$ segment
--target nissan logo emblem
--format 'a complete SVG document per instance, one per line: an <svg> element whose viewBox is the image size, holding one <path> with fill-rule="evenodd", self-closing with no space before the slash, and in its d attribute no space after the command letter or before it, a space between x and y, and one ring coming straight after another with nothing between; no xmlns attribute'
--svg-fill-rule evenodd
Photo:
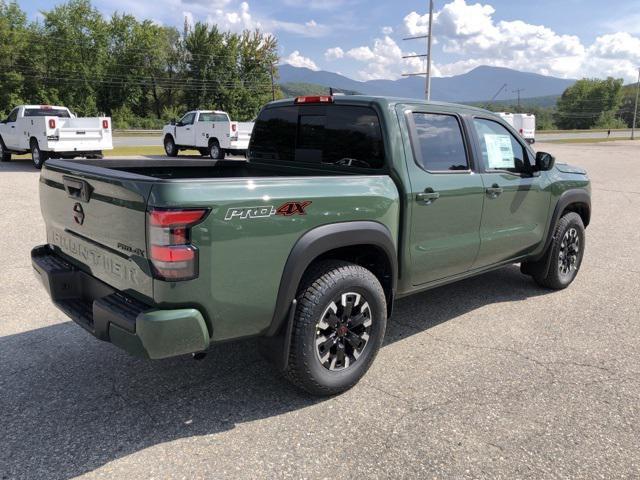
<svg viewBox="0 0 640 480"><path fill-rule="evenodd" d="M75 203L74 207L73 208L73 217L76 224L81 225L83 224L85 216L84 213L83 209L80 203Z"/></svg>

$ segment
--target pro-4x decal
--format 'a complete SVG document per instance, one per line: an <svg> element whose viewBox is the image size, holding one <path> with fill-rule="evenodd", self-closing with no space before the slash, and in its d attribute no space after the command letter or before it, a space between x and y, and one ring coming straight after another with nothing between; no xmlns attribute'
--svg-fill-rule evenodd
<svg viewBox="0 0 640 480"><path fill-rule="evenodd" d="M261 218L269 217L275 215L287 216L300 215L307 215L305 210L312 202L310 201L303 201L299 202L287 202L277 207L271 205L263 206L241 207L233 207L228 209L225 216L225 220L230 220L236 218L242 219Z"/></svg>
<svg viewBox="0 0 640 480"><path fill-rule="evenodd" d="M280 206L276 211L276 215L290 216L298 214L301 215L306 215L305 208L313 202L310 201L305 201L301 202L288 202Z"/></svg>

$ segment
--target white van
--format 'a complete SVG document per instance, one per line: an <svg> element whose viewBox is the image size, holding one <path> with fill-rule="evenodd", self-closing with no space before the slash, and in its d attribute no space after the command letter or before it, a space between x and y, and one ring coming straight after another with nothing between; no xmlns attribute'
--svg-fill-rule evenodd
<svg viewBox="0 0 640 480"><path fill-rule="evenodd" d="M513 114L513 126L525 140L530 144L535 143L535 130L536 120L535 115L531 114Z"/></svg>

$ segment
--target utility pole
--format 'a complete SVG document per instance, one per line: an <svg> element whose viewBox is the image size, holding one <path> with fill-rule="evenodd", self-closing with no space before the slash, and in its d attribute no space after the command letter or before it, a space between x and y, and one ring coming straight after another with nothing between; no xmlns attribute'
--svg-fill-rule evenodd
<svg viewBox="0 0 640 480"><path fill-rule="evenodd" d="M428 34L417 36L404 38L403 40L427 39L427 54L408 55L402 57L403 59L410 58L427 58L426 72L406 73L401 75L405 77L418 76L425 75L425 98L430 101L431 95L431 62L432 40L432 34L433 12L434 4L433 0L429 0L429 11Z"/></svg>
<svg viewBox="0 0 640 480"><path fill-rule="evenodd" d="M512 91L515 93L517 93L517 104L518 108L520 108L521 100L521 93L522 91L523 93L524 89L517 89Z"/></svg>
<svg viewBox="0 0 640 480"><path fill-rule="evenodd" d="M635 103L633 119L631 137L633 141L635 137L635 129L637 117L638 107L638 101L640 94L640 66L638 69L638 81L637 85Z"/></svg>
<svg viewBox="0 0 640 480"><path fill-rule="evenodd" d="M275 64L271 63L270 70L271 81L272 97L272 101L275 101L275 92L274 73L274 65Z"/></svg>

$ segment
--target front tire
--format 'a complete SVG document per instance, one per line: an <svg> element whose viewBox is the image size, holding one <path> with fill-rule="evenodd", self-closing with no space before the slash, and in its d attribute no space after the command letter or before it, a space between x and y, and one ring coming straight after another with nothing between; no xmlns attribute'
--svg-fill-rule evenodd
<svg viewBox="0 0 640 480"><path fill-rule="evenodd" d="M303 278L297 297L298 301L292 335L289 359L285 375L296 386L314 395L333 395L346 391L355 385L369 369L382 343L386 329L387 309L384 291L376 276L368 270L360 266L341 261L324 261L315 265Z"/></svg>
<svg viewBox="0 0 640 480"><path fill-rule="evenodd" d="M545 272L540 269L533 269L532 276L539 285L549 289L560 290L568 287L576 277L581 265L584 254L585 244L585 229L581 218L576 212L569 212L560 218L556 226L553 239L546 255L540 262L544 264L549 264L549 269Z"/></svg>
<svg viewBox="0 0 640 480"><path fill-rule="evenodd" d="M30 145L32 160L33 164L36 169L41 169L43 164L47 159L47 154L40 149L38 142L35 138L31 138Z"/></svg>
<svg viewBox="0 0 640 480"><path fill-rule="evenodd" d="M1 137L0 139L0 161L4 162L8 162L11 161L11 154L7 149Z"/></svg>
<svg viewBox="0 0 640 480"><path fill-rule="evenodd" d="M177 157L178 153L178 149L172 136L171 135L167 135L164 140L164 147L166 155L170 157Z"/></svg>

